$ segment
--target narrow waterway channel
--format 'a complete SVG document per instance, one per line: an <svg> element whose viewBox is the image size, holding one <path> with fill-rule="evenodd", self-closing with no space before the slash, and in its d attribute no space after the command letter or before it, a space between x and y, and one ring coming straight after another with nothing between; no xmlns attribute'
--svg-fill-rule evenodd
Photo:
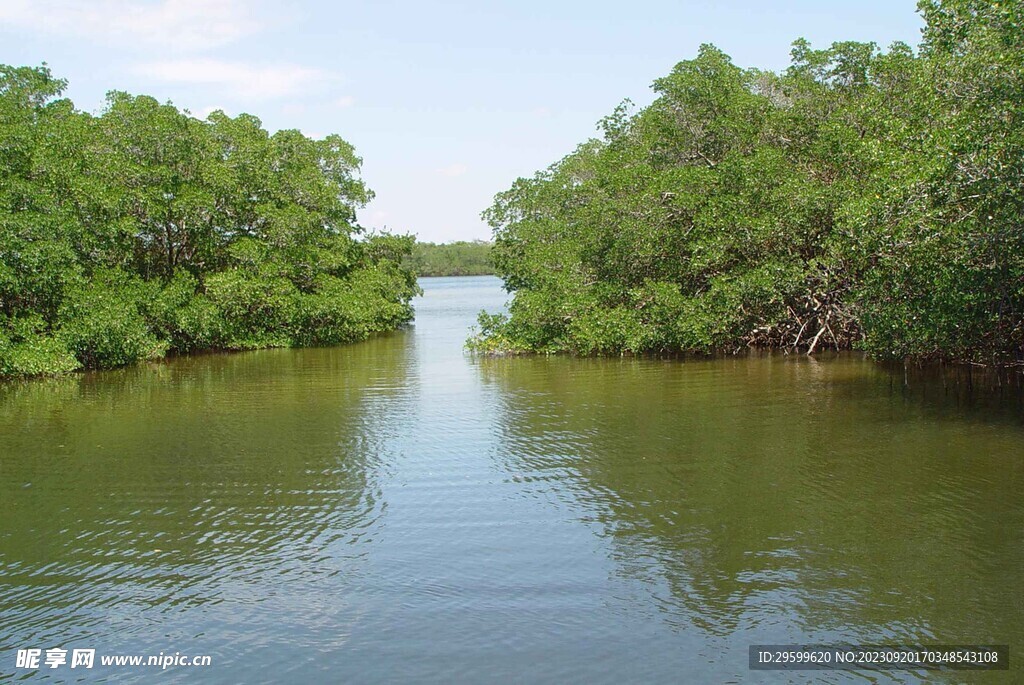
<svg viewBox="0 0 1024 685"><path fill-rule="evenodd" d="M122 370L0 385L0 680L23 675L13 661L18 648L95 648L98 654L210 654L202 682L462 682L597 683L764 682L769 674L748 671L748 645L762 643L1024 643L1024 430L1016 407L968 405L894 389L890 371L852 354L819 361L781 355L704 360L525 358L473 359L462 345L479 309L498 310L506 298L496 278L425 278L413 327L353 346L198 356ZM924 673L788 673L783 680L918 682ZM147 682L160 669L96 664L87 679ZM197 682L194 669L173 666L160 674L162 682Z"/></svg>

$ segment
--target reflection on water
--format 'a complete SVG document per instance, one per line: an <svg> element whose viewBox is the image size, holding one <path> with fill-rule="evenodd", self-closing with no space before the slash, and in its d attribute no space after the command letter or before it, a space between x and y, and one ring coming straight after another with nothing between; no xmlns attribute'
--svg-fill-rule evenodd
<svg viewBox="0 0 1024 685"><path fill-rule="evenodd" d="M218 653L244 661L264 658L268 642L311 648L341 647L363 609L343 591L362 582L367 554L386 508L379 486L389 435L373 421L378 413L407 414L410 386L393 384L413 374L406 344L386 336L338 355L332 350L277 351L200 357L123 371L3 386L0 401L0 521L2 645L6 648L68 646L96 647L100 653ZM4 653L0 673L11 671L14 653ZM324 602L323 591L332 591L332 601Z"/></svg>
<svg viewBox="0 0 1024 685"><path fill-rule="evenodd" d="M967 402L960 386L916 379L907 391L899 374L851 355L819 361L780 356L698 361L542 358L471 359L461 346L479 308L498 309L505 298L493 278L424 279L415 327L354 346L194 357L135 369L0 386L0 679L13 674L16 648L93 647L101 654L210 653L215 665L201 672L170 668L161 676L172 681L449 682L763 682L769 674L747 671L748 644L790 642L1020 643L1024 633L1024 523L1021 412L1015 393ZM890 682L890 676L816 672L777 680ZM127 683L152 677L143 669L97 667L89 676ZM984 677L993 682L1019 680L1018 671ZM35 674L63 681L69 670ZM898 679L916 683L923 674L902 673Z"/></svg>
<svg viewBox="0 0 1024 685"><path fill-rule="evenodd" d="M508 469L543 495L568 508L604 539L621 575L643 582L662 623L728 650L754 643L805 642L917 643L1014 642L1024 635L1020 598L1024 589L1024 508L1018 495L1023 484L1021 424L972 416L952 420L946 406L935 408L889 390L890 375L867 361L847 356L822 363L795 357L767 356L685 363L644 360L502 359L481 361L482 374L500 389L502 436L498 455Z"/></svg>

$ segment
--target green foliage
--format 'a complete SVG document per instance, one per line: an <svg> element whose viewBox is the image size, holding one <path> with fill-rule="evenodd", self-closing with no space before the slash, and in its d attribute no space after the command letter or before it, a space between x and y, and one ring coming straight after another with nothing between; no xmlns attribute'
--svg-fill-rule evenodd
<svg viewBox="0 0 1024 685"><path fill-rule="evenodd" d="M215 112L203 121L150 97L111 92L105 110L98 117L76 110L70 101L59 98L65 85L44 68L0 67L0 376L57 373L79 368L110 368L175 352L349 342L401 325L413 317L409 301L417 292L414 274L401 266L412 248L411 236L362 236L354 213L373 197L357 175L361 161L351 146L337 135L314 141L293 130L268 134L256 117Z"/></svg>
<svg viewBox="0 0 1024 685"><path fill-rule="evenodd" d="M489 314L485 311L481 311L478 318L478 326L473 332L466 345L467 349L475 353L488 354L515 354L530 351L519 345L505 333L509 323L508 317L501 314Z"/></svg>
<svg viewBox="0 0 1024 685"><path fill-rule="evenodd" d="M484 215L495 231L494 265L514 297L507 319L485 318L470 346L479 351L567 351L584 354L735 350L757 344L804 349L862 347L877 356L1004 360L1024 357L1024 31L1024 2L987 3L974 0L937 0L920 3L927 26L919 53L900 43L883 52L871 43L841 42L819 51L802 39L794 42L791 67L780 74L737 67L722 51L707 45L653 84L658 99L638 112L627 101L601 122L602 138L587 141L561 161L499 194Z"/></svg>
<svg viewBox="0 0 1024 685"><path fill-rule="evenodd" d="M34 376L60 373L73 370L78 367L78 362L68 349L64 342L45 333L46 325L39 315L15 318L0 322L0 376Z"/></svg>
<svg viewBox="0 0 1024 685"><path fill-rule="evenodd" d="M289 279L266 272L251 274L239 269L235 269L213 274L206 279L206 295L226 325L226 335L221 346L231 349L254 349L266 347L287 347L290 343L288 324L293 300L299 291Z"/></svg>
<svg viewBox="0 0 1024 685"><path fill-rule="evenodd" d="M66 294L58 313L57 329L59 337L84 368L111 368L162 356L167 346L153 336L141 311L146 295L146 283L120 272L97 273L94 279L70 289Z"/></svg>
<svg viewBox="0 0 1024 685"><path fill-rule="evenodd" d="M455 241L457 242L437 244L428 242L417 242L413 247L412 252L406 260L406 265L419 276L456 276L487 275L495 273L490 257L492 243L481 241Z"/></svg>
<svg viewBox="0 0 1024 685"><path fill-rule="evenodd" d="M229 324L216 304L209 298L202 295L196 295L175 311L175 329L172 345L173 350L180 353L205 350L244 349L244 345L239 344L237 340L232 340L229 333Z"/></svg>

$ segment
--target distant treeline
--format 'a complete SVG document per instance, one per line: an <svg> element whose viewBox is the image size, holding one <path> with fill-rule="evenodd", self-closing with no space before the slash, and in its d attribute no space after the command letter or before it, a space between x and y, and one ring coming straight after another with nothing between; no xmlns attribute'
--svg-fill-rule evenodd
<svg viewBox="0 0 1024 685"><path fill-rule="evenodd" d="M490 259L492 243L481 241L460 241L457 242L437 244L428 242L417 242L413 247L411 255L406 259L406 265L419 276L457 276L494 274L494 268Z"/></svg>
<svg viewBox="0 0 1024 685"><path fill-rule="evenodd" d="M568 351L581 354L738 351L754 345L812 352L824 348L860 348L879 358L949 359L985 363L1016 362L1024 358L1024 0L924 0L918 5L926 25L917 51L899 42L882 52L872 43L842 42L817 50L801 39L793 44L791 67L779 73L740 67L710 44L653 84L658 99L638 112L627 102L601 122L603 137L586 141L561 161L499 194L485 215L495 232L494 263L514 295L508 317L483 315L472 348L483 351Z"/></svg>
<svg viewBox="0 0 1024 685"><path fill-rule="evenodd" d="M363 339L375 332L394 328L412 318L411 298L418 292L414 275L401 264L412 247L412 237L362 235L354 213L373 196L358 177L360 162L351 145L335 134L315 141L292 129L270 134L256 117L215 112L203 121L150 97L113 92L98 116L79 110L61 94L66 84L44 68L0 66L0 376L36 375L85 368L107 368L197 350L333 344Z"/></svg>

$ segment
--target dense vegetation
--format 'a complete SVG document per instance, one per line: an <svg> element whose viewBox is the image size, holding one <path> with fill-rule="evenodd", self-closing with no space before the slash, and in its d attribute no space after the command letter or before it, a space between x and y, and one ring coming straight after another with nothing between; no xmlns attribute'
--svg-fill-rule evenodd
<svg viewBox="0 0 1024 685"><path fill-rule="evenodd" d="M412 237L362 236L354 212L373 196L356 175L361 161L347 142L335 135L314 141L293 130L269 134L254 116L213 113L204 122L149 97L110 93L105 110L97 117L81 111L60 96L65 85L45 68L1 67L0 72L0 375L27 375L123 365L173 352L300 345L323 345L358 340L410 320L410 300L417 291L413 274L400 265L412 246Z"/></svg>
<svg viewBox="0 0 1024 685"><path fill-rule="evenodd" d="M756 345L806 350L859 347L881 358L941 358L991 362L1020 360L1024 351L1024 9L1022 0L994 3L981 0L932 0L919 3L926 25L918 51L897 43L884 52L871 43L842 42L818 51L801 39L793 45L791 66L782 73L740 68L709 44L654 83L657 101L635 113L627 102L600 123L604 137L585 142L566 158L498 195L485 217L495 230L494 263L514 296L509 317L481 315L479 333L469 344L480 351L564 351L594 353L737 350Z"/></svg>
<svg viewBox="0 0 1024 685"><path fill-rule="evenodd" d="M416 242L410 255L405 263L419 276L461 276L494 274L494 268L490 260L491 243L482 241L455 241L457 242L437 244L428 242Z"/></svg>

